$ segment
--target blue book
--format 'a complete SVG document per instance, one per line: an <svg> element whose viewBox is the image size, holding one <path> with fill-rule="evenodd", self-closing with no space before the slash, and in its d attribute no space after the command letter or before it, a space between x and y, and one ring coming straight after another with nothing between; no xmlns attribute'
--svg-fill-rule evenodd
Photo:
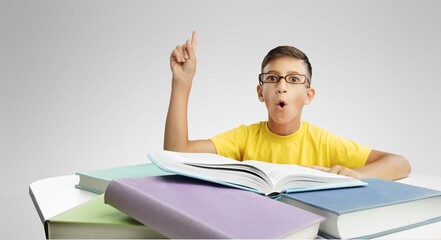
<svg viewBox="0 0 441 240"><path fill-rule="evenodd" d="M325 237L346 239L351 238L371 238L380 236L407 229L441 220L441 192L436 190L429 189L396 182L378 179L363 179L368 185L364 187L355 188L337 189L308 192L285 194L278 199L293 206L299 207L327 218L320 226L319 234Z"/></svg>

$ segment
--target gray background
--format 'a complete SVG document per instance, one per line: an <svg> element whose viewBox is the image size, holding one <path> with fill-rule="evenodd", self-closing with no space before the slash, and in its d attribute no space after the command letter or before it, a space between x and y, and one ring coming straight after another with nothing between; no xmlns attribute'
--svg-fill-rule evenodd
<svg viewBox="0 0 441 240"><path fill-rule="evenodd" d="M243 123L248 124L267 119L265 106L257 100L256 84L262 58L273 47L286 44L296 46L308 54L313 66L313 86L317 92L315 101L304 109L303 119L373 148L405 155L411 162L414 173L440 176L439 152L441 87L439 75L441 28L440 3L436 1L133 1L4 1L0 1L0 158L2 164L0 178L2 184L0 212L3 238L44 239L43 227L28 195L28 185L36 180L83 171L146 162L146 152L162 149L164 123L169 100L171 75L168 62L171 50L189 38L192 30L199 32L198 69L190 98L189 127L191 139L208 138Z"/></svg>

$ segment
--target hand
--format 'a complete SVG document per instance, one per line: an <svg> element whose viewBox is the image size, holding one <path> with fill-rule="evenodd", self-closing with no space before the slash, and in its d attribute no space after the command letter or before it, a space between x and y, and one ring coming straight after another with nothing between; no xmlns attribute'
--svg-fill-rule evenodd
<svg viewBox="0 0 441 240"><path fill-rule="evenodd" d="M335 165L331 167L331 168L319 166L314 166L311 168L318 170L330 173L346 176L357 178L362 178L362 177L361 173L353 169L347 168L339 165Z"/></svg>
<svg viewBox="0 0 441 240"><path fill-rule="evenodd" d="M176 47L171 54L170 59L170 66L173 76L173 83L180 84L185 84L188 86L190 86L196 71L196 56L195 51L196 53L197 39L197 33L193 30L191 39L189 39L183 44Z"/></svg>

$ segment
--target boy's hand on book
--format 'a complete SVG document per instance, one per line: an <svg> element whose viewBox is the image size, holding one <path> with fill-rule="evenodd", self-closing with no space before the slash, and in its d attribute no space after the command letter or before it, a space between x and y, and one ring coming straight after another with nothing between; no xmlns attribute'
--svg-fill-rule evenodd
<svg viewBox="0 0 441 240"><path fill-rule="evenodd" d="M357 179L362 178L361 173L353 169L347 168L339 165L335 165L330 168L321 166L314 166L311 168L318 170L330 173L346 176L350 177L357 178Z"/></svg>
<svg viewBox="0 0 441 240"><path fill-rule="evenodd" d="M197 38L197 34L194 30L192 33L192 37L183 44L176 47L171 54L170 59L170 66L173 76L173 84L184 84L184 86L190 87L191 83L196 71L196 54Z"/></svg>

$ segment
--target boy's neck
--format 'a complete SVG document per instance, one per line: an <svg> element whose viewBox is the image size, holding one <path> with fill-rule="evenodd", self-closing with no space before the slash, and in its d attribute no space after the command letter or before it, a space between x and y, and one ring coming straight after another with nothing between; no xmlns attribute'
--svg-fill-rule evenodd
<svg viewBox="0 0 441 240"><path fill-rule="evenodd" d="M294 133L299 129L301 124L300 120L297 120L288 124L278 124L273 121L272 122L270 118L267 124L267 125L270 131L278 135L282 136L286 136L290 135Z"/></svg>

